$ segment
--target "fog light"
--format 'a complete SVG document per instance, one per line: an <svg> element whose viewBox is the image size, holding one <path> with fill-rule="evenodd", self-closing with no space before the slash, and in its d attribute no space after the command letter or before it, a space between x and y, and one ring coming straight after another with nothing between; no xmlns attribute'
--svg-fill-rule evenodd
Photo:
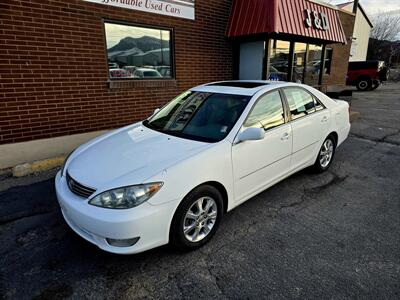
<svg viewBox="0 0 400 300"><path fill-rule="evenodd" d="M115 247L130 247L134 245L139 241L140 237L135 237L137 238L125 239L116 239L106 238L108 244Z"/></svg>

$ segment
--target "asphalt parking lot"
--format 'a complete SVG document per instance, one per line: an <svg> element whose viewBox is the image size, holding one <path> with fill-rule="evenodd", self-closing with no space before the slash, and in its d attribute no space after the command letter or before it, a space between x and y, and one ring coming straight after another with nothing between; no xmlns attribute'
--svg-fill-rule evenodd
<svg viewBox="0 0 400 300"><path fill-rule="evenodd" d="M188 253L178 253L168 247L162 247L138 255L120 256L105 253L80 238L67 227L62 218L56 201L53 182L55 170L20 179L0 177L0 299L52 299L75 298L107 299L170 298L275 298L373 298L399 299L400 294L400 85L391 84L370 92L354 94L353 110L361 112L361 117L353 123L350 137L337 152L333 166L327 173L316 175L306 171L301 172L260 194L226 215L214 239L200 250Z"/></svg>

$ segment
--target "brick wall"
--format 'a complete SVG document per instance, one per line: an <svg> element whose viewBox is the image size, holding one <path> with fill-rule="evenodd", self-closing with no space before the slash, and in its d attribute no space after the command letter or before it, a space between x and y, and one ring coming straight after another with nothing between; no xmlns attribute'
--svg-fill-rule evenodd
<svg viewBox="0 0 400 300"><path fill-rule="evenodd" d="M355 15L349 12L339 11L339 15L347 40L347 45L337 44L333 44L326 46L333 49L332 58L332 62L330 75L324 75L322 83L323 86L329 86L336 85L344 88L345 86L347 72L349 59L354 25L355 19Z"/></svg>
<svg viewBox="0 0 400 300"><path fill-rule="evenodd" d="M188 20L89 3L78 0L5 0L0 3L0 144L11 143L119 127L142 119L147 116L156 108L191 86L215 80L231 79L233 74L231 45L225 37L225 33L232 0L196 1L196 21ZM111 89L108 83L108 68L102 18L148 25L169 27L174 29L175 41L176 80L157 82L138 82L127 84L115 84Z"/></svg>

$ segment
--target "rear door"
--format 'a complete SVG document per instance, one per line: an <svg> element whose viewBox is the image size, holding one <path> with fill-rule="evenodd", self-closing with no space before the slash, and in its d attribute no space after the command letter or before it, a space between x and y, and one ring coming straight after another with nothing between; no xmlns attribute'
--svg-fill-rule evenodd
<svg viewBox="0 0 400 300"><path fill-rule="evenodd" d="M313 163L323 139L327 136L329 127L330 117L329 111L318 100L314 95L302 88L298 87L289 87L283 89L283 90L290 112L291 123L293 139L293 145L291 161L291 170L299 169Z"/></svg>
<svg viewBox="0 0 400 300"><path fill-rule="evenodd" d="M265 138L261 140L241 142L232 146L232 160L235 185L234 183L235 197L237 202L241 202L253 194L262 190L279 178L289 172L290 168L290 157L292 150L292 140L291 125L287 123L287 118L285 114L282 98L279 90L275 90L261 96L256 102L243 125L243 129L250 127L264 128L265 132Z"/></svg>

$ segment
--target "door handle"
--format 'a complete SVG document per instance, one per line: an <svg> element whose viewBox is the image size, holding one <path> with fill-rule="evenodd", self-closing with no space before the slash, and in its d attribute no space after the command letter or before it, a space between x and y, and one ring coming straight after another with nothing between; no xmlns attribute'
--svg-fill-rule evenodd
<svg viewBox="0 0 400 300"><path fill-rule="evenodd" d="M327 122L328 121L328 117L326 116L324 116L321 120L321 122Z"/></svg>
<svg viewBox="0 0 400 300"><path fill-rule="evenodd" d="M283 134L281 138L282 141L287 140L288 140L290 135L289 136L289 132L288 134L287 132Z"/></svg>

